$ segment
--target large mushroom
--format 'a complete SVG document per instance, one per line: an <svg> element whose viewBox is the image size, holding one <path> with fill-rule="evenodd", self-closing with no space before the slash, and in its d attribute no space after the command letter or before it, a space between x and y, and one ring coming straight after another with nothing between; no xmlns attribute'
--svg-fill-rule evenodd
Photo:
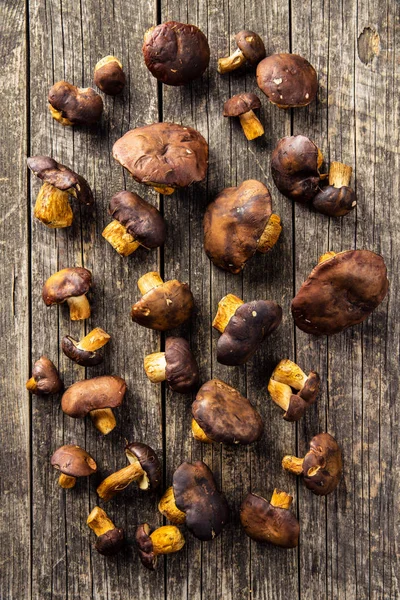
<svg viewBox="0 0 400 600"><path fill-rule="evenodd" d="M288 471L297 475L302 475L306 487L311 490L314 494L324 496L334 491L340 482L342 471L342 455L341 450L336 440L329 433L320 433L312 438L310 444L310 448L304 458L300 458L288 455L283 458L282 463L283 468Z"/></svg>
<svg viewBox="0 0 400 600"><path fill-rule="evenodd" d="M144 365L145 373L152 383L159 383L166 381L172 391L185 394L189 393L195 389L199 380L199 369L195 358L190 349L189 343L184 338L176 337L168 337L165 343L165 352L157 352L146 356L144 360Z"/></svg>
<svg viewBox="0 0 400 600"><path fill-rule="evenodd" d="M256 441L261 437L263 430L263 420L247 398L243 397L236 389L218 379L214 379L205 383L198 392L195 400L192 405L193 424L192 429L193 436L200 441L208 443L215 442L229 444L250 444Z"/></svg>
<svg viewBox="0 0 400 600"><path fill-rule="evenodd" d="M116 421L112 409L121 405L126 391L126 382L121 377L107 375L84 380L75 383L66 390L62 397L61 404L63 412L73 418L83 418L89 413L96 428L105 435L111 432L116 427Z"/></svg>
<svg viewBox="0 0 400 600"><path fill-rule="evenodd" d="M97 537L95 545L96 550L101 554L105 556L111 556L117 554L124 546L125 542L124 529L115 527L115 526L104 510L97 506L96 506L89 515L87 519L87 525L93 530Z"/></svg>
<svg viewBox="0 0 400 600"><path fill-rule="evenodd" d="M61 343L62 350L66 356L79 365L86 367L94 366L100 364L103 360L103 355L97 351L108 343L111 338L103 329L98 327L89 332L82 340L78 341L68 335L63 337Z"/></svg>
<svg viewBox="0 0 400 600"><path fill-rule="evenodd" d="M202 135L194 129L173 123L155 123L128 131L123 137L116 141L113 147L113 156L123 167L127 169L137 182L152 186L158 192L165 195L171 194L178 188L186 187L205 178L208 166L208 145Z"/></svg>
<svg viewBox="0 0 400 600"><path fill-rule="evenodd" d="M218 59L218 72L222 74L235 70L247 62L254 67L265 57L266 53L264 44L260 36L255 32L248 30L242 30L235 35L235 40L237 48L230 56Z"/></svg>
<svg viewBox="0 0 400 600"><path fill-rule="evenodd" d="M345 164L333 161L329 167L328 185L319 190L312 200L312 205L316 211L328 216L339 217L347 214L354 209L357 203L355 193L349 185L352 173L352 168Z"/></svg>
<svg viewBox="0 0 400 600"><path fill-rule="evenodd" d="M258 109L262 106L260 100L256 94L247 92L235 95L226 101L224 104L223 117L239 117L242 128L245 135L248 140L252 140L263 135L264 133L264 127L254 113L254 110Z"/></svg>
<svg viewBox="0 0 400 600"><path fill-rule="evenodd" d="M320 390L320 377L318 373L312 370L307 376L298 365L288 359L282 359L275 368L271 376L268 386L268 390L274 402L285 411L283 418L289 422L297 421L302 417L306 409L316 401Z"/></svg>
<svg viewBox="0 0 400 600"><path fill-rule="evenodd" d="M180 465L173 475L173 486L169 488L161 499L158 506L161 513L173 524L177 524L185 522L187 527L195 537L203 541L211 540L220 534L229 519L229 508L224 494L217 489L212 472L204 462L197 461L193 463L185 462Z"/></svg>
<svg viewBox="0 0 400 600"><path fill-rule="evenodd" d="M368 250L348 250L337 254L331 253L324 255L323 260L315 267L294 298L291 307L294 320L297 327L307 333L317 335L331 335L362 322L376 309L386 296L388 288L387 270L383 259L380 255Z"/></svg>
<svg viewBox="0 0 400 600"><path fill-rule="evenodd" d="M32 370L32 375L26 384L26 389L33 394L40 395L45 395L58 393L62 389L63 385L57 369L51 360L44 356L41 356L39 360L36 361Z"/></svg>
<svg viewBox="0 0 400 600"><path fill-rule="evenodd" d="M172 86L179 86L187 84L196 79L201 77L208 66L210 57L210 48L206 37L200 29L194 25L170 21L150 28L145 34L142 50L146 66L155 78L165 84Z"/></svg>
<svg viewBox="0 0 400 600"><path fill-rule="evenodd" d="M182 549L185 543L185 539L180 531L176 526L170 525L159 527L152 531L148 523L144 523L139 525L136 531L135 538L138 553L144 567L150 570L155 570L158 556L177 552Z"/></svg>
<svg viewBox="0 0 400 600"><path fill-rule="evenodd" d="M47 279L43 287L42 296L44 303L48 306L65 303L66 301L69 307L71 320L83 320L88 318L91 313L89 303L86 296L92 284L92 278L91 273L88 269L80 267L73 267L60 270Z"/></svg>
<svg viewBox="0 0 400 600"><path fill-rule="evenodd" d="M55 451L51 458L51 465L57 470L61 472L58 482L61 487L65 489L69 489L75 486L77 478L88 476L96 472L97 468L96 462L84 449L77 445L64 445Z"/></svg>
<svg viewBox="0 0 400 600"><path fill-rule="evenodd" d="M267 187L262 183L256 180L246 180L237 187L226 188L219 193L215 200L208 205L204 218L204 247L208 256L216 266L235 274L240 273L248 260L254 256L256 252L265 253L271 250L279 238L282 229L279 216L272 213L272 200Z"/></svg>
<svg viewBox="0 0 400 600"><path fill-rule="evenodd" d="M106 94L114 96L120 93L123 89L126 83L126 77L120 61L115 56L107 55L100 60L95 66L94 73L94 84L98 87Z"/></svg>
<svg viewBox="0 0 400 600"><path fill-rule="evenodd" d="M100 95L91 88L80 88L63 80L58 82L51 87L48 95L49 109L52 117L64 126L81 125L92 125L96 123L100 120L103 110L103 101Z"/></svg>

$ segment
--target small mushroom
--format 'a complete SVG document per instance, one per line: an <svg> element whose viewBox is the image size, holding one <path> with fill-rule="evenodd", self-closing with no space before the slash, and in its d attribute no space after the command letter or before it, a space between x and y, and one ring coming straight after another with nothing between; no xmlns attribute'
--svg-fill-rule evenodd
<svg viewBox="0 0 400 600"><path fill-rule="evenodd" d="M105 556L111 556L117 554L124 546L125 542L124 529L115 527L115 526L104 510L97 506L89 514L87 521L87 525L93 530L97 537L95 545L96 550L101 554Z"/></svg>
<svg viewBox="0 0 400 600"><path fill-rule="evenodd" d="M165 223L163 218L158 210L139 196L137 194L126 191L121 191L113 196L109 205L109 214L113 217L113 221L103 230L102 235L115 249L122 256L129 256L141 245L147 249L156 248L164 244L166 234Z"/></svg>
<svg viewBox="0 0 400 600"><path fill-rule="evenodd" d="M331 162L329 169L329 185L320 189L312 201L312 205L316 211L328 216L339 217L347 214L354 209L357 203L355 193L353 189L349 187L352 173L352 167L339 162Z"/></svg>
<svg viewBox="0 0 400 600"><path fill-rule="evenodd" d="M91 313L89 303L86 296L92 284L92 278L90 270L80 267L74 267L60 270L47 279L43 287L42 296L44 303L48 306L67 302L70 312L70 319L74 321L87 319Z"/></svg>
<svg viewBox="0 0 400 600"><path fill-rule="evenodd" d="M173 487L169 488L160 501L158 506L159 510L170 522L177 524L185 522L187 527L195 537L203 541L211 540L220 534L229 519L229 508L224 494L217 489L212 472L204 462L197 461L193 463L185 462L180 465L173 475Z"/></svg>
<svg viewBox="0 0 400 600"><path fill-rule="evenodd" d="M271 55L263 59L257 66L257 84L267 97L270 102L283 109L306 106L312 102L316 97L318 86L318 81L316 71L308 61L299 55L286 53L280 53Z"/></svg>
<svg viewBox="0 0 400 600"><path fill-rule="evenodd" d="M120 93L123 89L126 83L126 77L120 61L114 56L108 55L103 58L95 65L94 74L94 82L96 86L106 94L114 96Z"/></svg>
<svg viewBox="0 0 400 600"><path fill-rule="evenodd" d="M198 392L195 400L192 405L192 415L197 427L192 428L193 436L200 441L208 441L203 438L204 434L209 441L228 444L240 444L245 445L250 444L260 439L264 427L262 418L247 398L243 397L236 389L218 379L214 379L205 383Z"/></svg>
<svg viewBox="0 0 400 600"><path fill-rule="evenodd" d="M237 45L237 49L230 56L218 59L218 72L222 74L235 70L248 61L250 65L255 66L266 56L265 46L260 36L253 31L243 30L235 35L235 40Z"/></svg>
<svg viewBox="0 0 400 600"><path fill-rule="evenodd" d="M89 413L96 428L105 435L111 432L116 427L116 421L113 413L111 409L120 406L123 400L126 390L126 382L121 377L107 375L84 380L75 383L66 390L62 397L61 404L63 412L73 418L83 418Z"/></svg>
<svg viewBox="0 0 400 600"><path fill-rule="evenodd" d="M58 371L52 361L45 356L41 356L39 360L36 361L32 370L32 375L26 384L26 389L30 392L37 395L41 395L54 394L60 392L63 386L63 384L60 378Z"/></svg>
<svg viewBox="0 0 400 600"><path fill-rule="evenodd" d="M159 193L166 195L172 194L176 189L186 187L205 178L208 166L208 144L200 133L190 127L186 127L173 123L155 123L128 131L123 137L116 141L113 147L113 156L123 167L127 169L137 182L152 186Z"/></svg>
<svg viewBox="0 0 400 600"><path fill-rule="evenodd" d="M61 472L58 482L61 487L65 489L69 489L74 487L76 483L76 478L88 476L96 472L97 468L96 462L84 449L77 445L64 445L55 451L51 458L51 465Z"/></svg>
<svg viewBox="0 0 400 600"><path fill-rule="evenodd" d="M340 481L342 473L342 455L341 450L336 440L329 433L321 433L312 438L310 445L310 449L304 458L299 458L295 456L285 456L282 461L282 465L284 469L297 475L303 475L304 482L307 488L317 495L324 496L334 491L337 487Z"/></svg>
<svg viewBox="0 0 400 600"><path fill-rule="evenodd" d="M376 309L386 296L388 289L387 271L383 258L379 255L368 250L349 250L336 254L330 253L330 257L325 259L315 267L294 298L291 307L294 320L297 327L307 333L317 335L331 335L362 322Z"/></svg>
<svg viewBox="0 0 400 600"><path fill-rule="evenodd" d="M249 537L258 542L271 544L277 546L288 549L297 547L300 529L298 520L289 510L293 497L281 490L275 488L270 502L258 495L249 493L244 500L241 506L240 513L240 520L245 532Z"/></svg>
<svg viewBox="0 0 400 600"><path fill-rule="evenodd" d="M143 566L150 570L155 570L158 556L177 552L182 549L185 543L185 539L180 531L177 527L169 525L160 527L152 531L149 524L145 523L138 526L135 536L136 546Z"/></svg>
<svg viewBox="0 0 400 600"><path fill-rule="evenodd" d="M245 303L239 298L232 294L227 294L218 304L218 310L212 325L222 334L217 343L217 361L223 365L233 366L245 364L256 352L265 338L272 334L280 324L282 319L282 309L278 304L272 301L262 300Z"/></svg>
<svg viewBox="0 0 400 600"><path fill-rule="evenodd" d="M311 371L307 376L298 365L288 359L282 359L275 368L271 376L268 386L268 390L274 402L285 411L283 418L289 422L297 421L302 417L306 409L316 401L320 390L320 377L317 372ZM298 392L295 395L293 389Z"/></svg>
<svg viewBox="0 0 400 600"><path fill-rule="evenodd" d="M115 496L115 494L123 490L133 482L137 482L139 489L146 491L152 491L158 487L162 479L161 466L159 460L154 450L146 444L137 442L127 444L125 448L125 454L130 464L107 477L97 488L97 493L104 501L108 501Z"/></svg>
<svg viewBox="0 0 400 600"><path fill-rule="evenodd" d="M165 352L159 352L151 354L145 357L144 362L144 368L147 376L152 383L159 383L166 380L172 391L184 394L189 393L197 386L199 379L199 372L196 360L190 349L189 343L184 338L176 337L168 337L165 343Z"/></svg>
<svg viewBox="0 0 400 600"><path fill-rule="evenodd" d="M146 66L155 78L165 84L172 86L179 86L187 84L196 79L200 78L209 65L210 51L207 39L203 32L195 26L174 21L170 21L150 28L145 34L142 50Z"/></svg>
<svg viewBox="0 0 400 600"><path fill-rule="evenodd" d="M131 313L132 320L140 325L152 329L163 331L175 328L190 318L194 305L194 299L189 287L186 283L182 283L175 279L165 282L161 278L158 272L149 272L140 278L137 283L139 289L142 294L142 298L132 306Z"/></svg>
<svg viewBox="0 0 400 600"><path fill-rule="evenodd" d="M242 128L245 135L248 140L252 140L265 134L263 126L253 111L261 107L260 99L253 93L242 93L233 96L224 103L223 117L239 117Z"/></svg>
<svg viewBox="0 0 400 600"><path fill-rule="evenodd" d="M96 351L98 350L108 343L111 338L103 329L97 327L84 337L82 340L78 341L68 335L62 338L61 345L63 351L66 356L79 365L86 367L94 366L100 364L103 360L103 355Z"/></svg>
<svg viewBox="0 0 400 600"><path fill-rule="evenodd" d="M81 125L91 125L96 123L100 120L103 110L103 101L100 95L95 92L92 88L79 88L65 81L59 81L51 87L48 95L49 109L52 117L64 126Z"/></svg>
<svg viewBox="0 0 400 600"><path fill-rule="evenodd" d="M267 187L262 183L256 180L246 180L237 187L226 188L219 193L215 200L208 205L204 218L204 248L208 256L216 266L235 274L240 273L247 261L253 257L256 252L265 253L271 250L279 238L282 229L279 216L272 213L272 200Z"/></svg>
<svg viewBox="0 0 400 600"><path fill-rule="evenodd" d="M73 219L73 213L69 201L69 196L72 196L85 205L92 205L94 201L92 192L89 185L85 179L67 167L61 164L56 162L53 158L44 156L36 156L27 158L27 164L29 168L43 183L36 200L34 211L34 216L49 228L61 228L71 226Z"/></svg>

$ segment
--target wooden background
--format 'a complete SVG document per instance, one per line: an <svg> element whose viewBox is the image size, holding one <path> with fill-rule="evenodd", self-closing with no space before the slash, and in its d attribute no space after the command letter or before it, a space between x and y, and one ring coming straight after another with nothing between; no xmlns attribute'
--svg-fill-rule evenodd
<svg viewBox="0 0 400 600"><path fill-rule="evenodd" d="M396 0L260 0L253 2L222 0L139 0L1 0L0 141L1 406L0 433L1 501L0 600L162 600L390 599L400 598L399 317L399 171L400 3ZM97 501L95 489L102 477L125 465L124 439L149 442L163 459L165 486L169 486L174 470L184 459L205 459L228 496L234 519L217 540L202 544L188 534L184 551L160 561L156 574L145 571L132 550L108 560L93 551L94 537L85 520ZM138 297L137 278L153 269L190 283L198 309L191 323L183 328L199 361L202 382L215 375L237 387L255 403L265 419L266 431L260 442L248 448L203 447L190 436L190 397L176 395L147 381L142 366L143 356L162 347L163 337L130 322L129 307ZM365 323L334 337L315 339L295 329L288 309L293 295L323 252L365 247L384 255L391 283L389 296ZM282 111L262 99L261 119L267 132L263 139L247 143L238 123L222 118L222 103L235 92L257 90L251 68L223 77L216 72L216 59L234 49L233 35L242 28L254 29L264 37L267 52L296 51L311 61L319 75L319 100L306 109ZM285 230L274 252L254 258L239 277L212 267L202 249L202 217L208 201L222 188L255 177L268 184ZM209 141L211 154L207 181L164 199L132 181L111 156L112 143L132 127L160 120L173 121L197 128ZM329 219L281 197L271 181L269 155L279 137L293 133L309 135L330 159L353 164L358 208L344 219ZM24 387L33 363L43 352L58 365L66 386L86 376L113 373L126 378L129 390L124 405L116 412L118 427L104 439L89 421L70 419L61 412L58 398L29 397ZM284 309L283 324L245 368L227 368L216 363L215 352L217 335L210 326L219 299L230 291L248 300L266 298L278 301ZM143 34L153 24L171 19L197 24L209 38L212 54L210 67L202 79L185 88L160 87L144 66L141 53ZM93 85L93 66L106 53L120 57L129 79L122 97L106 97L102 124L96 129L62 128L47 111L47 91L60 78L84 87ZM85 176L95 191L96 205L92 211L74 205L75 221L68 230L51 231L31 217L40 182L26 172L26 155L47 154ZM101 236L111 195L124 188L135 191L161 207L168 225L168 240L161 252L140 250L123 260ZM301 525L301 543L297 550L285 551L253 544L240 529L237 510L248 489L269 497L276 485L291 493ZM345 474L338 490L326 499L316 497L279 466L284 453L303 453L311 436L327 429L344 448ZM318 369L324 383L322 396L298 425L286 423L267 395L267 383L274 365L285 356L297 361L305 369ZM81 265L93 271L92 316L88 323L70 322L65 308L45 308L40 290L47 277L62 267ZM57 447L65 443L80 443L96 458L100 472L69 491L61 491L48 459ZM104 363L87 374L60 352L60 338L69 332L77 338L98 325L112 335ZM136 524L148 519L154 526L162 522L156 511L157 497L141 494L133 486L105 506L111 517L132 539ZM367 50L371 29L379 35L378 56Z"/></svg>

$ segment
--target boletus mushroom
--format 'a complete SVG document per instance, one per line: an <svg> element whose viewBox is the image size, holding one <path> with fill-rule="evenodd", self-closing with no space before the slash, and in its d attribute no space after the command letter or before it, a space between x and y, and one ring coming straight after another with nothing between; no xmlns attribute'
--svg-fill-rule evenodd
<svg viewBox="0 0 400 600"><path fill-rule="evenodd" d="M57 470L61 472L58 481L59 485L66 490L74 487L76 483L76 478L88 476L96 472L97 468L96 462L84 449L77 445L64 445L55 451L51 458L51 465Z"/></svg>
<svg viewBox="0 0 400 600"><path fill-rule="evenodd" d="M282 463L283 468L288 471L297 475L302 475L305 484L307 488L317 495L324 496L334 491L339 484L342 472L342 455L341 450L336 440L329 433L321 433L312 438L310 445L310 449L307 453L304 458L300 458L288 455L283 458Z"/></svg>
<svg viewBox="0 0 400 600"><path fill-rule="evenodd" d="M125 541L124 530L115 526L104 510L97 506L89 514L87 521L87 525L93 530L97 537L95 545L96 550L101 554L105 556L111 556L117 554L124 547Z"/></svg>
<svg viewBox="0 0 400 600"><path fill-rule="evenodd" d="M158 506L160 512L173 524L185 523L187 527L195 537L203 541L211 540L219 535L229 519L229 508L224 494L217 489L212 472L204 462L198 461L193 463L185 462L180 465L173 475L173 486L169 488L161 499Z"/></svg>
<svg viewBox="0 0 400 600"><path fill-rule="evenodd" d="M111 200L109 206L109 214L113 217L113 221L103 230L102 235L113 247L121 256L128 256L134 252L140 245L148 249L156 248L164 244L166 233L165 223L163 218L158 210L135 193L125 191L121 191L114 195Z"/></svg>
<svg viewBox="0 0 400 600"><path fill-rule="evenodd" d="M194 299L188 285L180 282L176 279L164 282L158 272L149 272L140 278L137 283L139 289L142 294L142 298L132 306L131 315L133 321L145 327L162 331L175 328L190 318L194 305Z"/></svg>
<svg viewBox="0 0 400 600"><path fill-rule="evenodd" d="M314 209L319 212L328 216L339 217L347 214L354 209L357 203L355 193L349 185L351 179L352 171L351 167L342 163L333 161L329 167L329 184L318 191L312 202Z"/></svg>
<svg viewBox="0 0 400 600"><path fill-rule="evenodd" d="M245 135L248 140L252 140L263 135L265 129L253 111L261 107L261 101L256 94L247 92L235 95L224 103L223 117L239 117L242 128Z"/></svg>
<svg viewBox="0 0 400 600"><path fill-rule="evenodd" d="M270 502L258 495L251 493L248 494L241 505L240 514L240 520L246 534L251 538L257 542L266 543L288 549L297 547L299 536L299 523L293 513L289 510L293 497L281 490L275 488Z"/></svg>
<svg viewBox="0 0 400 600"><path fill-rule="evenodd" d="M316 401L320 390L320 377L318 373L312 370L307 376L298 365L288 359L282 359L275 368L271 376L268 386L268 390L274 402L285 411L283 418L289 422L297 421L302 417L306 409Z"/></svg>
<svg viewBox="0 0 400 600"><path fill-rule="evenodd" d="M36 361L32 370L32 375L26 384L26 389L33 394L42 395L54 394L60 392L63 386L63 384L61 380L57 369L51 360L44 356L41 356L39 360Z"/></svg>
<svg viewBox="0 0 400 600"><path fill-rule="evenodd" d="M116 141L113 147L113 156L123 167L127 169L137 182L152 186L159 193L166 195L172 194L176 189L186 187L205 178L208 166L208 145L202 135L194 129L173 123L155 123L128 131L123 137Z"/></svg>
<svg viewBox="0 0 400 600"><path fill-rule="evenodd" d="M123 89L126 83L126 77L120 61L115 56L107 55L100 60L95 66L94 73L94 82L96 86L106 94L114 96L120 93Z"/></svg>
<svg viewBox="0 0 400 600"><path fill-rule="evenodd" d="M91 88L80 88L72 84L65 81L59 81L51 87L48 95L49 109L52 117L64 126L81 125L92 125L96 123L100 120L103 110L103 101L100 95Z"/></svg>
<svg viewBox="0 0 400 600"><path fill-rule="evenodd" d="M246 445L257 441L261 436L264 428L262 418L247 398L243 397L237 390L219 379L214 379L205 383L198 392L195 400L192 405L192 413L193 417L192 428L193 437L200 441L208 443L215 442L229 444L239 444Z"/></svg>
<svg viewBox="0 0 400 600"><path fill-rule="evenodd" d="M143 443L135 442L127 444L125 448L125 454L130 464L107 477L97 488L97 493L104 501L108 501L131 484L131 483L136 482L139 488L144 491L152 491L158 487L162 479L161 466L159 460L154 450L149 446Z"/></svg>
<svg viewBox="0 0 400 600"><path fill-rule="evenodd" d="M40 189L36 201L34 211L34 216L49 228L61 228L68 227L72 224L73 218L73 213L69 201L71 195L84 205L92 205L94 201L92 192L89 185L85 179L67 167L61 164L56 162L53 158L44 156L35 156L27 158L27 164L32 173L42 180L43 184Z"/></svg>
<svg viewBox="0 0 400 600"><path fill-rule="evenodd" d="M67 302L70 312L70 319L74 321L87 319L91 313L89 303L86 296L92 284L92 277L91 273L88 269L80 267L64 268L57 272L47 279L43 287L42 296L44 303L48 306Z"/></svg>
<svg viewBox="0 0 400 600"><path fill-rule="evenodd" d="M203 32L196 26L173 21L169 21L150 28L144 35L143 54L146 66L155 78L165 84L172 86L179 86L187 84L196 79L200 78L209 65L210 51L207 39Z"/></svg>
<svg viewBox="0 0 400 600"><path fill-rule="evenodd" d="M218 310L212 324L221 334L217 344L217 361L223 365L233 366L245 364L256 352L265 338L272 334L280 324L282 319L282 308L274 301L261 300L245 303L239 298L232 294L227 294L218 304Z"/></svg>
<svg viewBox="0 0 400 600"><path fill-rule="evenodd" d="M144 360L144 365L145 373L152 383L159 383L166 381L172 391L185 394L189 393L195 389L199 380L199 369L195 358L190 349L189 343L184 338L176 337L170 337L166 339L164 352L157 352L146 356Z"/></svg>
<svg viewBox="0 0 400 600"><path fill-rule="evenodd" d="M94 366L100 364L103 360L103 355L97 351L108 343L111 338L103 329L97 327L84 337L82 340L78 341L68 335L63 337L61 343L62 350L66 356L79 365L86 367Z"/></svg>
<svg viewBox="0 0 400 600"><path fill-rule="evenodd" d="M105 435L111 432L116 427L116 422L115 417L111 409L115 408L121 405L126 391L126 382L121 377L107 375L84 380L75 383L66 390L62 397L61 404L63 412L73 418L83 418L89 413L95 426L101 433Z"/></svg>
<svg viewBox="0 0 400 600"><path fill-rule="evenodd" d="M265 46L260 36L255 32L247 30L243 30L235 35L235 40L237 48L230 56L218 59L218 72L222 74L235 70L247 62L252 66L256 66L266 55Z"/></svg>
<svg viewBox="0 0 400 600"><path fill-rule="evenodd" d="M185 543L185 539L180 531L176 526L170 525L160 527L152 531L148 523L144 523L139 525L136 531L135 538L138 553L144 567L150 570L155 570L158 556L177 552L182 549Z"/></svg>
<svg viewBox="0 0 400 600"><path fill-rule="evenodd" d="M316 71L306 59L296 54L284 53L270 55L258 63L256 75L258 87L264 92L270 102L283 109L306 106L312 102L316 96L318 87L318 83Z"/></svg>
<svg viewBox="0 0 400 600"><path fill-rule="evenodd" d="M376 309L386 296L388 288L387 270L383 259L380 255L368 250L348 250L337 254L329 253L323 256L323 260L315 267L294 298L291 307L294 320L297 327L307 333L317 335L331 335L362 322Z"/></svg>
<svg viewBox="0 0 400 600"><path fill-rule="evenodd" d="M248 260L254 256L256 252L265 253L271 250L279 238L282 229L279 216L272 213L272 201L268 188L262 183L256 180L246 180L237 187L226 188L219 193L215 200L208 205L204 218L204 247L208 256L216 266L235 274L240 273Z"/></svg>

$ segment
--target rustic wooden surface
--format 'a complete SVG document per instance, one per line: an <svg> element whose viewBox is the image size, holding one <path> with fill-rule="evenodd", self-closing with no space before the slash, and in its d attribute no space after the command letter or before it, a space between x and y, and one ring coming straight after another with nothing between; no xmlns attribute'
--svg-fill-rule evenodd
<svg viewBox="0 0 400 600"><path fill-rule="evenodd" d="M0 489L1 493L0 600L125 600L132 598L167 600L392 599L400 598L399 320L400 190L399 158L400 4L395 0L327 0L236 2L179 0L139 1L4 0L0 5L1 87L0 146L1 353ZM212 468L232 507L233 519L220 538L203 545L188 534L185 550L162 561L156 574L144 571L131 548L114 559L103 559L93 548L93 537L85 518L97 502L95 488L103 476L125 465L124 439L147 441L163 457L165 488L182 459L204 459ZM142 366L144 355L163 347L165 337L130 323L129 308L138 296L136 281L145 271L159 269L165 277L189 281L198 307L194 319L180 330L189 337L199 362L202 382L215 375L237 387L255 403L266 421L265 437L251 448L208 447L191 440L190 398L174 394L147 381ZM377 251L385 257L391 283L389 297L365 323L332 338L315 339L295 329L288 310L294 293L324 251L358 247ZM265 39L267 51L295 51L309 59L319 72L319 101L302 110L281 111L264 100L261 115L266 131L265 138L247 143L238 123L221 117L222 101L241 90L257 91L251 68L222 77L216 71L216 59L234 49L233 34L243 28L256 29ZM254 257L240 277L227 274L211 266L202 248L202 217L207 204L223 186L234 185L250 177L267 182L285 230L272 254ZM110 156L111 144L130 128L159 120L172 121L196 127L210 143L210 166L206 182L164 199L134 183ZM269 171L269 154L278 139L293 132L314 138L328 160L341 160L353 165L358 204L355 211L343 219L329 219L288 201L275 190ZM118 427L103 439L89 421L73 420L61 413L58 398L29 397L24 386L33 363L43 353L58 365L66 386L87 376L113 372L127 379L129 391L124 405L116 412ZM245 299L268 298L278 301L284 309L284 323L246 368L228 368L217 364L215 356L216 333L210 327L219 299L230 291ZM141 56L142 35L149 26L171 19L194 23L209 37L212 54L210 67L202 79L185 88L160 87L147 71ZM48 114L46 98L50 85L63 78L83 87L93 85L93 66L104 54L116 54L123 62L129 81L121 98L105 97L105 113L99 128L63 128ZM74 205L75 222L69 230L50 231L31 217L40 182L25 171L26 155L48 154L84 175L95 190L96 204L92 211ZM136 191L162 208L168 227L168 242L160 252L139 251L127 259L120 258L100 235L109 218L105 209L112 194L124 188ZM302 523L300 548L287 552L251 543L239 528L238 507L249 489L269 497L277 485L295 496L293 507ZM314 497L293 477L281 471L282 454L305 450L307 441L322 429L334 434L343 447L346 468L339 489L327 499ZM322 397L297 426L284 422L265 390L271 371L281 357L293 358L305 369L318 369L324 381ZM92 317L88 323L71 323L64 308L46 308L41 299L41 285L56 269L83 264L93 272ZM59 488L48 460L58 445L74 442L84 446L98 460L99 473L66 492ZM87 373L60 353L59 338L70 332L77 338L96 325L113 335L103 364ZM129 488L106 506L111 517L132 539L136 524L146 519L156 526L162 522L156 511L157 498ZM375 32L380 37L375 54L370 43Z"/></svg>

